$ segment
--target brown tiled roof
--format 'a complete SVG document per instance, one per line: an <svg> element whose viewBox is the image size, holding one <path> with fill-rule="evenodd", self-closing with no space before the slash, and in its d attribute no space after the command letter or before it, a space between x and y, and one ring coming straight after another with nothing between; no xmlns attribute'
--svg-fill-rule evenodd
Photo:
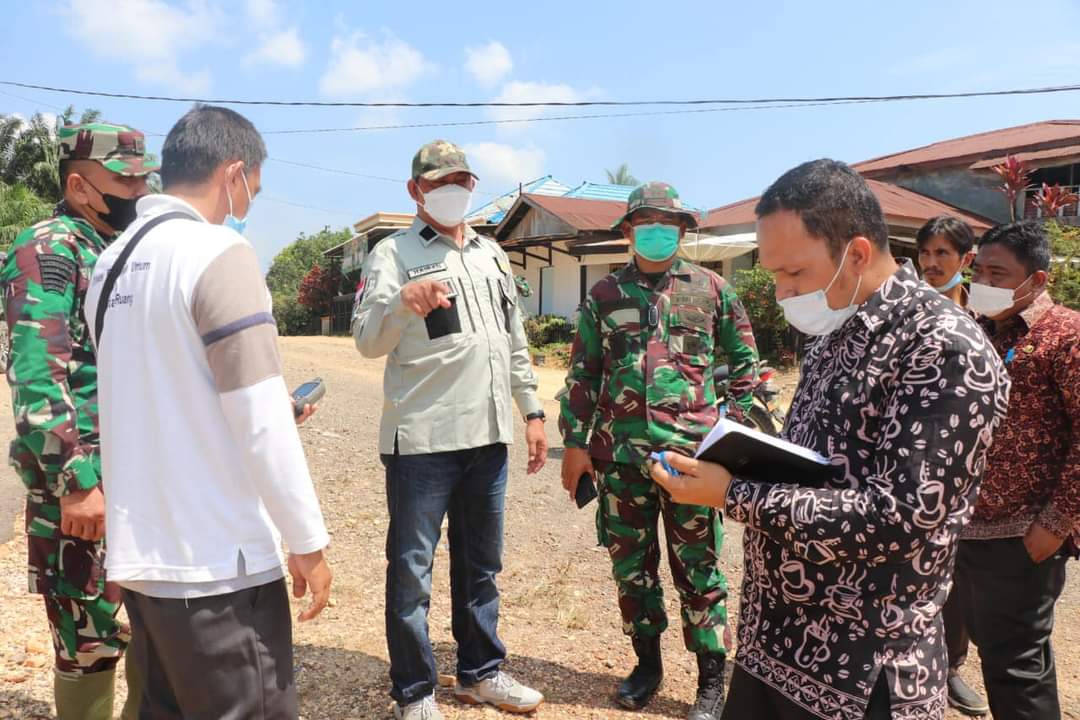
<svg viewBox="0 0 1080 720"><path fill-rule="evenodd" d="M625 213L626 202L548 196L525 194L526 201L551 213L579 231L610 230L612 225Z"/></svg>
<svg viewBox="0 0 1080 720"><path fill-rule="evenodd" d="M880 157L855 164L854 168L867 177L875 177L903 167L920 166L969 166L983 160L1000 157L1009 154L1072 146L1080 148L1080 120L1051 120L981 133L943 141L917 148Z"/></svg>
<svg viewBox="0 0 1080 720"><path fill-rule="evenodd" d="M868 184L878 199L889 224L917 228L931 218L943 214L953 215L965 221L979 234L991 226L992 222L979 216L969 213L947 204L893 184L867 179ZM711 210L702 226L702 230L711 231L726 227L751 224L755 222L754 208L759 198L755 197Z"/></svg>

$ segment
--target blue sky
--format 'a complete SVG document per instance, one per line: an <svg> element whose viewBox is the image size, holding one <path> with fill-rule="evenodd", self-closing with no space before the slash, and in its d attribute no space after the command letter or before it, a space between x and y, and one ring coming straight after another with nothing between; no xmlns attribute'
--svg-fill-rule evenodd
<svg viewBox="0 0 1080 720"><path fill-rule="evenodd" d="M218 98L310 100L619 100L948 92L1077 83L1080 79L1080 39L1054 28L1080 28L1080 3L1048 0L1033 5L985 0L977 2L830 3L634 2L374 2L255 0L215 3L198 0L67 0L10 5L0 32L0 79L92 90ZM671 181L692 206L713 207L757 194L782 171L803 160L827 155L852 162L950 137L1044 119L1080 117L1080 93L1056 95L536 123L517 125L266 136L271 157L393 179L406 179L412 154L421 143L442 136L465 146L481 178L479 192L498 193L548 172L567 184L604 180L604 170L626 161L637 178ZM248 232L265 264L301 231L343 227L374 211L411 211L403 183L335 174L268 161ZM403 110L239 108L263 131L489 119L508 116L484 109ZM183 104L77 97L0 86L0 112L27 114L68 105L100 108L108 119L163 134L187 107ZM149 138L155 151L163 138Z"/></svg>

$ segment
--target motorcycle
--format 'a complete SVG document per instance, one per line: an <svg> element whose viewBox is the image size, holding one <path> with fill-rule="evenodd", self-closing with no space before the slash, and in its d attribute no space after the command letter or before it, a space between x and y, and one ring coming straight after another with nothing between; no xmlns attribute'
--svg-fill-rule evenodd
<svg viewBox="0 0 1080 720"><path fill-rule="evenodd" d="M752 404L746 419L748 425L771 436L777 436L785 421L785 417L778 401L780 392L774 381L776 370L767 366L761 366L752 391ZM730 399L728 395L729 365L720 365L713 371L718 405L722 414L726 412Z"/></svg>

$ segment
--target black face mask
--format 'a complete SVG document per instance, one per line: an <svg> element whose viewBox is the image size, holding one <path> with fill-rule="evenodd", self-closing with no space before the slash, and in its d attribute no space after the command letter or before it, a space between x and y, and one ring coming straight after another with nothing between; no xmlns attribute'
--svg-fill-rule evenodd
<svg viewBox="0 0 1080 720"><path fill-rule="evenodd" d="M137 215L135 206L140 197L124 198L103 192L84 178L85 182L97 191L102 198L108 209L108 213L98 213L101 220L106 223L118 233L122 232L133 222Z"/></svg>

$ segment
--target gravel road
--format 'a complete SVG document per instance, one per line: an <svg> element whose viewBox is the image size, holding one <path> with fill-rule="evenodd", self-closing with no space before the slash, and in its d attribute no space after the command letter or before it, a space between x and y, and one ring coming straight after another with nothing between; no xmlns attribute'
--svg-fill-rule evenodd
<svg viewBox="0 0 1080 720"><path fill-rule="evenodd" d="M548 698L539 715L552 718L684 718L694 697L696 667L681 645L677 601L666 568L663 575L672 627L663 639L667 676L661 694L643 714L618 710L611 700L613 689L633 663L629 642L622 636L606 552L596 546L592 512L576 510L562 491L557 477L561 445L553 421L547 427L552 448L548 465L538 475L528 476L521 436L511 451L500 632L511 654L506 669L542 690ZM382 362L365 360L355 352L351 340L339 338L283 338L281 344L290 387L317 375L326 379L328 391L318 414L300 430L333 540L330 555L335 573L333 603L316 621L294 628L301 715L308 720L391 718L383 621L385 507L383 475L376 448L378 422L382 404ZM50 718L51 714L51 649L40 599L25 593L25 543L21 534L21 518L2 511L21 491L13 472L6 470L0 483L0 639L0 718ZM1080 575L1072 564L1069 585L1059 606L1056 636L1062 701L1066 718L1080 719ZM430 628L441 672L453 672L454 652L450 626L448 559L443 543L436 557ZM737 525L729 522L722 563L736 598L741 574L741 534ZM443 689L438 698L447 718L488 718L502 715L497 710L462 707ZM541 368L541 393L550 419L558 409L552 398L562 382L563 372ZM7 393L0 393L0 415L11 418ZM977 658L964 671L977 686ZM13 430L8 420L0 432L4 447ZM3 532L13 527L16 532L7 542ZM731 613L734 618L737 600L731 599Z"/></svg>

